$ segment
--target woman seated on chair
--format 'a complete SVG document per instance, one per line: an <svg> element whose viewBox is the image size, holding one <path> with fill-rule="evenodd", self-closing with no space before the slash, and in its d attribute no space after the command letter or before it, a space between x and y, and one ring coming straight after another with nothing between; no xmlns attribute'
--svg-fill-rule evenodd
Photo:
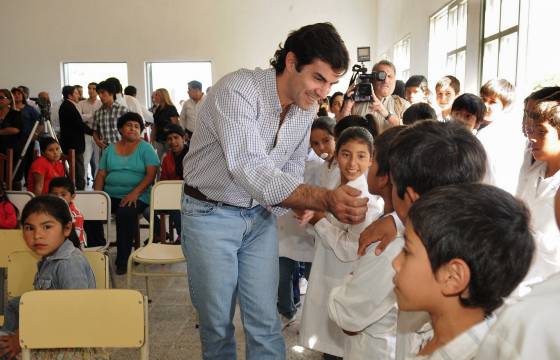
<svg viewBox="0 0 560 360"><path fill-rule="evenodd" d="M107 192L111 198L112 212L116 214L117 244L116 272L120 275L125 274L127 270L127 263L138 228L138 216L149 206L151 186L154 181L159 164L159 160L152 146L141 138L141 134L144 129L144 124L140 114L129 112L120 117L117 121L117 126L121 136L121 140L105 149L99 163L99 169L95 179L94 189Z"/></svg>
<svg viewBox="0 0 560 360"><path fill-rule="evenodd" d="M61 148L57 140L51 137L47 137L39 139L40 149L42 155L33 161L30 168L27 181L28 190L32 192L37 196L43 194L48 194L49 183L53 178L65 176L65 169L61 159L62 153Z"/></svg>

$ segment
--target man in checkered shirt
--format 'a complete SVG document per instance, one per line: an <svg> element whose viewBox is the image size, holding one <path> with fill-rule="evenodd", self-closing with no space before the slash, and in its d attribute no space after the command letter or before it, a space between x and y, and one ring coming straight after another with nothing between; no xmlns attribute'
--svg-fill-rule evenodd
<svg viewBox="0 0 560 360"><path fill-rule="evenodd" d="M102 81L97 85L96 89L103 106L94 112L93 119L94 141L101 149L105 149L110 144L115 143L120 140L120 134L117 127L117 119L128 111L127 107L113 100L116 90L113 84L106 81Z"/></svg>
<svg viewBox="0 0 560 360"><path fill-rule="evenodd" d="M250 70L242 69L225 76L212 88L199 112L189 150L184 159L184 194L182 208L182 244L187 263L191 299L199 314L203 359L236 359L236 346L232 321L237 300L240 306L246 337L247 360L285 359L285 345L276 308L279 270L275 215L282 214L287 208L329 211L345 223L358 223L364 221L368 199L358 197L360 192L347 186L329 190L303 184L304 161L308 152L310 128L317 111L317 101L326 97L332 87L347 70L349 61L348 52L336 29L328 22L305 26L290 34L271 62L272 68Z"/></svg>

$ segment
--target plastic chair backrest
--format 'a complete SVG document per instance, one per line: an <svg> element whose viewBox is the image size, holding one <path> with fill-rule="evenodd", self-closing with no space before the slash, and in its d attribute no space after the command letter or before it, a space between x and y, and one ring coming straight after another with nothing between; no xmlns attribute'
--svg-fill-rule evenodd
<svg viewBox="0 0 560 360"><path fill-rule="evenodd" d="M74 204L84 217L84 220L97 220L106 221L106 229L105 234L107 242L104 248L108 248L110 242L109 238L109 234L111 214L111 200L108 194L102 191L77 191L76 196L74 200Z"/></svg>
<svg viewBox="0 0 560 360"><path fill-rule="evenodd" d="M8 296L13 297L20 296L26 292L34 290L33 285L34 278L37 271L37 264L40 260L40 257L30 251L18 251L10 254L8 261ZM108 256L100 252L83 252L91 267L95 276L97 289L108 289L110 284L109 279L109 260Z"/></svg>
<svg viewBox="0 0 560 360"><path fill-rule="evenodd" d="M41 258L30 251L17 251L10 254L8 258L8 281L7 288L9 297L13 297L20 296L26 292L33 290L33 283L35 275L37 272L37 264Z"/></svg>
<svg viewBox="0 0 560 360"><path fill-rule="evenodd" d="M183 180L169 180L167 181L158 181L152 188L150 202L150 229L149 231L150 243L153 239L154 211L161 210L181 210L181 204L183 184Z"/></svg>
<svg viewBox="0 0 560 360"><path fill-rule="evenodd" d="M109 289L110 287L109 258L106 254L99 252L83 252L93 270L95 276L97 289Z"/></svg>
<svg viewBox="0 0 560 360"><path fill-rule="evenodd" d="M6 191L8 198L14 205L18 210L19 212L19 216L21 216L22 211L24 207L34 196L35 195L31 192L27 191Z"/></svg>
<svg viewBox="0 0 560 360"><path fill-rule="evenodd" d="M100 347L119 348L141 348L142 358L147 358L147 302L141 293L135 290L116 289L96 290L65 290L31 291L22 295L20 302L20 321L19 336L23 351L23 359L28 358L30 349L75 348L96 348Z"/></svg>
<svg viewBox="0 0 560 360"><path fill-rule="evenodd" d="M30 251L23 239L22 229L0 229L0 268L7 268L9 263L8 260L10 254L17 251L24 251L28 252Z"/></svg>

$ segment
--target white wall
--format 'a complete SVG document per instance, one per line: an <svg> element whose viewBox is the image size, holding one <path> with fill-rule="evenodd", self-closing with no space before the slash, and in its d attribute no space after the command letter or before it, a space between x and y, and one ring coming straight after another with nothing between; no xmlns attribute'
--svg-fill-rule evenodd
<svg viewBox="0 0 560 360"><path fill-rule="evenodd" d="M2 1L2 11L0 15L0 32L11 37L4 37L0 62L0 88L23 84L29 86L33 95L42 90L50 91L51 99L60 97L62 62L91 62L104 61L127 62L129 83L136 86L139 94L145 94L144 61L183 61L212 60L213 81L217 80L225 74L239 68L266 67L278 45L285 40L289 31L310 23L326 21L332 22L345 41L353 62L356 57L356 46L372 46L375 38L375 0L352 0L352 6L345 6L338 0L260 0L228 1L160 0L155 1L139 0L50 1L44 4L32 0ZM346 89L347 76L337 88Z"/></svg>
<svg viewBox="0 0 560 360"><path fill-rule="evenodd" d="M411 74L422 74L427 76L428 72L429 38L429 18L452 0L378 0L376 8L377 20L376 51L378 55L387 52L391 57L393 45L407 35L411 34ZM480 35L479 31L481 0L468 0L467 28L467 51L465 83L461 86L468 92L478 93L478 81L479 41ZM430 86L433 86L438 79L429 79Z"/></svg>

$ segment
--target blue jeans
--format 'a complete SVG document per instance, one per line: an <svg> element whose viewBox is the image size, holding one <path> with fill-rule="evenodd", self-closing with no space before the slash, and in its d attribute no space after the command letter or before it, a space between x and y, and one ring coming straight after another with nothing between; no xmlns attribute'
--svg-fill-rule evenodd
<svg viewBox="0 0 560 360"><path fill-rule="evenodd" d="M236 345L234 333L233 319L237 299L239 303L246 337L246 356L247 360L285 359L285 346L276 307L278 284L278 251L275 216L260 206L250 209L244 209L226 205L217 205L195 199L185 194L182 205L182 247L186 258L189 287L192 302L199 315L203 359L236 359Z"/></svg>

